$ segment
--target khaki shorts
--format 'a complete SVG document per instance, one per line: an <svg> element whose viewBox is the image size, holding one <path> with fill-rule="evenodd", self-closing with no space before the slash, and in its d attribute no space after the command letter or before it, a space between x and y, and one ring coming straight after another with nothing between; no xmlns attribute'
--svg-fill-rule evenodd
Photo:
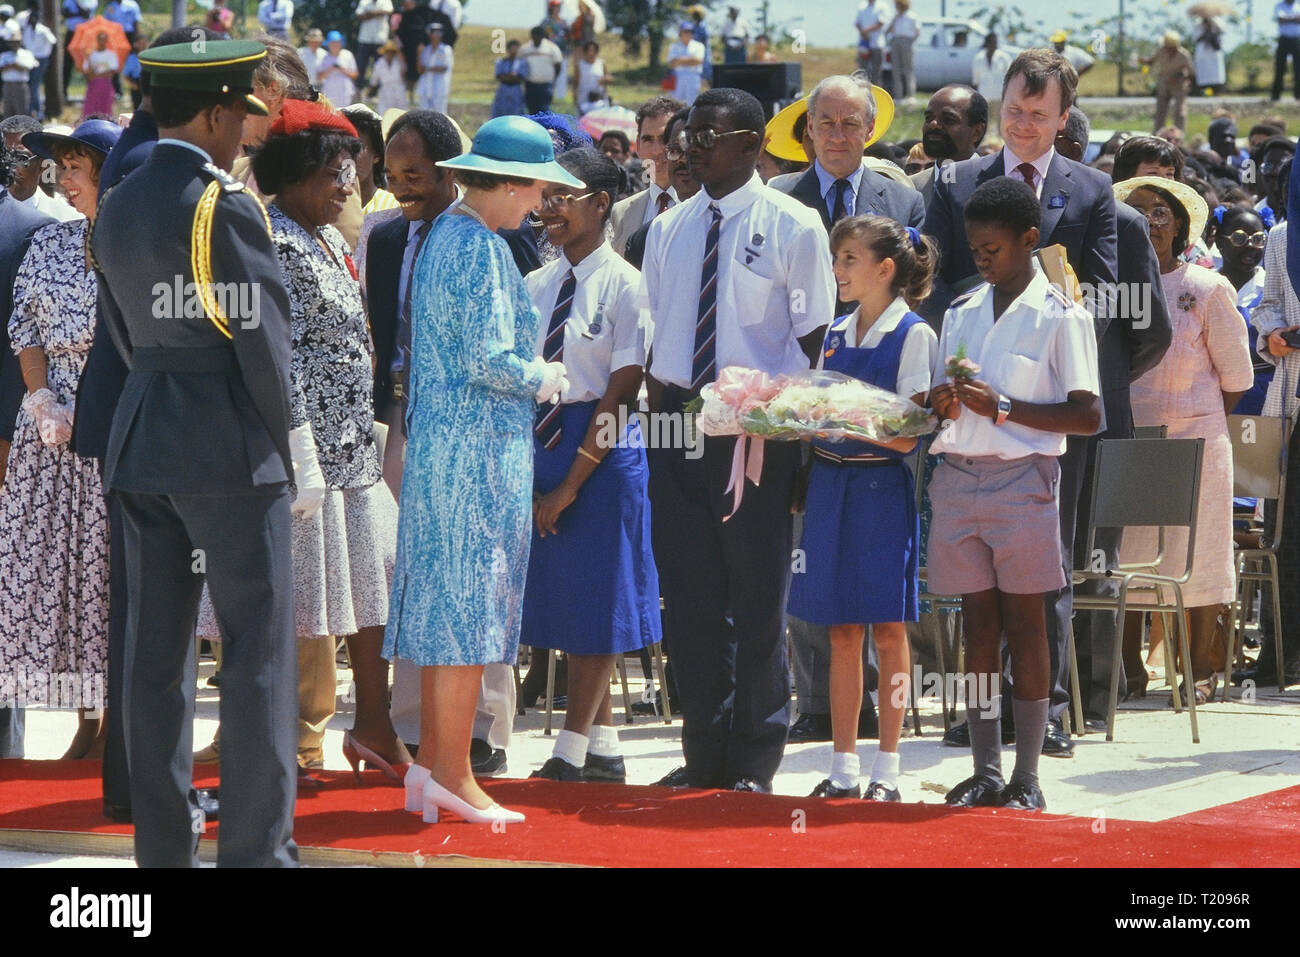
<svg viewBox="0 0 1300 957"><path fill-rule="evenodd" d="M1066 583L1059 523L1059 465L1055 457L1035 455L1013 460L990 457L969 458L948 454L933 474L929 489L933 512L927 559L928 590L934 594L951 595L971 594L995 588L1006 594L1037 594L1061 589Z"/></svg>

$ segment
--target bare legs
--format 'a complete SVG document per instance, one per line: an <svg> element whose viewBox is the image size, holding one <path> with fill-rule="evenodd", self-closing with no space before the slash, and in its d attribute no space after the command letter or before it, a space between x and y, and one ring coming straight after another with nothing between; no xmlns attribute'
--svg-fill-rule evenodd
<svg viewBox="0 0 1300 957"><path fill-rule="evenodd" d="M474 779L470 763L470 748L475 710L483 672L483 665L465 666L431 666L421 668L421 744L416 763L428 769L435 782L472 806L482 811L494 804Z"/></svg>
<svg viewBox="0 0 1300 957"><path fill-rule="evenodd" d="M410 763L411 757L392 725L388 704L388 662L380 655L385 629L382 625L362 629L346 639L356 690L354 724L351 733L357 741L392 763Z"/></svg>
<svg viewBox="0 0 1300 957"><path fill-rule="evenodd" d="M858 722L863 700L862 648L866 630L864 624L831 625L829 630L831 651L829 682L834 751L841 753L855 752ZM880 666L880 689L878 706L880 718L880 751L897 752L907 704L906 690L910 685L910 652L904 624L896 622L873 624L872 630ZM904 694L896 694L901 678Z"/></svg>
<svg viewBox="0 0 1300 957"><path fill-rule="evenodd" d="M615 655L586 655L568 654L567 703L564 730L587 736L592 725L613 726L612 701L609 689L610 678L615 661Z"/></svg>
<svg viewBox="0 0 1300 957"><path fill-rule="evenodd" d="M87 709L78 709L78 727L73 739L61 760L92 759L102 759L106 741L107 723L103 718L103 711L99 711L99 716L90 717Z"/></svg>

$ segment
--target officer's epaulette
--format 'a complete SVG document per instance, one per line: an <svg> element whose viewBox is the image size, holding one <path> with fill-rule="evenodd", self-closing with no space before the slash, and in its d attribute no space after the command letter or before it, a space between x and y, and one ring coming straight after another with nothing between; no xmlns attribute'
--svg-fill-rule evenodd
<svg viewBox="0 0 1300 957"><path fill-rule="evenodd" d="M227 192L240 192L246 189L245 184L226 171L211 162L203 163L202 170L213 179L220 183L222 189Z"/></svg>
<svg viewBox="0 0 1300 957"><path fill-rule="evenodd" d="M271 233L271 224L265 207L253 192L237 179L210 162L200 168L213 179L206 187L195 208L191 238L191 265L194 281L207 317L226 338L232 338L228 319L215 294L211 265L213 221L219 197L224 193L243 193L254 201L262 216L269 237Z"/></svg>
<svg viewBox="0 0 1300 957"><path fill-rule="evenodd" d="M982 283L974 288L963 293L954 298L949 304L949 308L956 308L965 304L973 297L975 293L982 289L985 283Z"/></svg>

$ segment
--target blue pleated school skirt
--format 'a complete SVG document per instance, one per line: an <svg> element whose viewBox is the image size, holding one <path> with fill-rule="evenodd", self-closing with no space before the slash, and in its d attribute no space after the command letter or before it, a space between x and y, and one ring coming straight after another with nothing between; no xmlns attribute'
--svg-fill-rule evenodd
<svg viewBox="0 0 1300 957"><path fill-rule="evenodd" d="M534 527L524 601L521 643L537 648L554 648L575 654L614 654L641 649L662 639L658 577L652 554L647 461L637 420L632 418L621 446L609 450L557 522L557 534L540 537ZM564 405L560 411L562 436L554 449L547 451L535 440L534 489L545 495L566 478L595 410L596 400Z"/></svg>
<svg viewBox="0 0 1300 957"><path fill-rule="evenodd" d="M864 465L837 465L818 460L813 463L800 548L795 552L788 613L801 620L820 625L917 621L919 526L911 472L903 461Z"/></svg>

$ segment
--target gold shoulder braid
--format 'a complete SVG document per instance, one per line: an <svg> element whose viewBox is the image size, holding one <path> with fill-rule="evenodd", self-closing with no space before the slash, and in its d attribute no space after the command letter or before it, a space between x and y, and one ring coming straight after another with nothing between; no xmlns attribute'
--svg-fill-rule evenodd
<svg viewBox="0 0 1300 957"><path fill-rule="evenodd" d="M102 272L97 261L94 256L92 243L94 231L100 220L98 213L102 211L103 204L107 197L114 187L108 187L98 199L96 216L87 233L85 244L85 249L86 257L92 269L97 272Z"/></svg>
<svg viewBox="0 0 1300 957"><path fill-rule="evenodd" d="M220 332L227 338L233 338L229 330L229 322L214 294L211 268L212 224L218 199L222 192L245 192L257 205L266 226L268 238L271 234L271 224L265 206L237 180L220 170L221 175L208 184L196 207L191 233L191 266L196 287L206 314ZM213 166L210 171L219 171Z"/></svg>

